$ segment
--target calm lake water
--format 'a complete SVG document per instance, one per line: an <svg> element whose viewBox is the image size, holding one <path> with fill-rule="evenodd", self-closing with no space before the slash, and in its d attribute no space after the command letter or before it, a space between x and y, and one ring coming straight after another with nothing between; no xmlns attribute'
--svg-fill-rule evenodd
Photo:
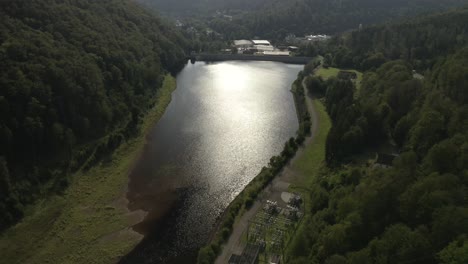
<svg viewBox="0 0 468 264"><path fill-rule="evenodd" d="M290 88L302 66L271 62L228 62L214 63L196 62L185 67L177 77L178 88L173 94L173 98L164 115L148 136L148 142L143 154L130 176L128 196L131 210L143 209L149 213L144 222L134 227L136 231L145 234L145 238L132 252L122 259L121 263L196 263L196 251L207 241L217 218L242 189L258 174L262 167L267 165L271 156L279 154L286 140L295 135L298 125L293 99Z"/></svg>

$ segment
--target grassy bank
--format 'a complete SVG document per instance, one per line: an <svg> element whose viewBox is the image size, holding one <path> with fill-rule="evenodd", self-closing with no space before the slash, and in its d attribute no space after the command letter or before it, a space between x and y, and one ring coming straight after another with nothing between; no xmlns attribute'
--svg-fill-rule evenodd
<svg viewBox="0 0 468 264"><path fill-rule="evenodd" d="M160 119L171 100L171 94L176 88L175 78L167 75L163 85L158 91L155 101L155 107L149 111L144 119L138 136L122 144L113 154L111 159L104 164L99 164L86 172L80 171L73 176L71 184L63 196L56 196L39 202L27 210L26 216L20 223L6 231L0 238L0 263L113 263L120 257L133 248L142 237L130 230L129 225L139 216L129 214L126 208L125 196L128 179L128 173L145 142L145 136L154 123Z"/></svg>
<svg viewBox="0 0 468 264"><path fill-rule="evenodd" d="M302 155L295 160L291 165L292 170L298 174L297 180L291 185L291 189L298 192L304 192L304 187L309 186L313 178L319 171L325 160L325 149L326 139L331 126L331 121L323 105L320 100L314 98L314 107L317 111L319 122L320 124L316 133L316 136L312 143L306 147Z"/></svg>
<svg viewBox="0 0 468 264"><path fill-rule="evenodd" d="M314 99L314 106L317 112L319 121L320 124L316 133L316 137L312 143L306 147L303 154L291 164L292 169L297 173L296 180L290 187L290 190L301 194L305 202L305 221L302 221L301 224L296 232L296 236L292 240L287 250L286 257L296 250L300 250L303 245L300 244L304 241L299 238L305 232L306 232L304 224L310 216L311 193L309 188L313 183L315 179L319 175L321 170L325 165L325 149L327 136L332 124L324 106L319 99Z"/></svg>

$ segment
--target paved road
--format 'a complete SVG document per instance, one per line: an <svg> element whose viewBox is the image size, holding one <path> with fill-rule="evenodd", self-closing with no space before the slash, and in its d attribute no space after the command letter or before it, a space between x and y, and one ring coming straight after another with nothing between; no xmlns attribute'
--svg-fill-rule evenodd
<svg viewBox="0 0 468 264"><path fill-rule="evenodd" d="M288 191L289 184L298 176L294 171L291 164L294 164L295 160L302 155L303 155L305 147L311 144L315 138L319 125L319 121L318 114L314 106L313 99L311 95L308 92L305 85L305 78L302 83L302 87L306 96L306 100L307 108L311 116L311 136L307 137L302 147L298 150L293 158L289 163L273 181L262 192L259 197L251 208L251 209L244 213L240 220L235 223L233 227L233 231L227 243L223 248L221 255L216 259L215 264L226 264L232 254L241 254L244 246L241 242L242 235L246 232L249 220L252 219L261 208L264 200L274 200L280 196L282 192Z"/></svg>

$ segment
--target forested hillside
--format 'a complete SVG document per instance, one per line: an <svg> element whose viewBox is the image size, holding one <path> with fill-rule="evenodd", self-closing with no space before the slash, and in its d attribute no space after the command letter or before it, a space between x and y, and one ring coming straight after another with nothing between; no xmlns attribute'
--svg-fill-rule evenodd
<svg viewBox="0 0 468 264"><path fill-rule="evenodd" d="M292 33L299 35L310 33L323 34L321 33L330 34L337 33L352 29L357 29L361 23L365 26L376 23L381 23L388 20L412 16L426 12L433 12L467 4L467 0L448 0L444 1L430 0L338 0L331 1L323 0L296 0L294 1L276 1L269 7L263 8L254 13L250 14L243 18L241 24L252 31L255 35L260 36L279 39L283 38L285 34Z"/></svg>
<svg viewBox="0 0 468 264"><path fill-rule="evenodd" d="M330 64L367 69L358 91L351 81L332 78L325 81L316 77L308 82L310 90L317 94L324 94L325 105L333 123L326 145L326 165L310 187L310 214L289 252L290 263L468 263L468 146L468 45L466 33L468 29L468 9L456 11L392 25L377 27L353 33L345 38L336 40L328 59ZM383 168L372 164L364 157L370 157L379 149L390 154L398 154L391 168ZM349 60L343 64L340 52L344 50L349 54ZM425 76L417 75L412 71L417 67ZM393 149L384 146L393 145Z"/></svg>
<svg viewBox="0 0 468 264"><path fill-rule="evenodd" d="M466 33L468 21L467 8L440 14L430 15L416 19L409 20L402 23L373 26L366 28L360 32L356 31L350 33L343 38L336 38L334 43L330 46L331 50L328 64L333 64L340 67L356 67L362 70L366 70L377 67L386 61L401 59L411 62L414 67L423 70L431 67L439 57L451 53L468 44L468 34Z"/></svg>
<svg viewBox="0 0 468 264"><path fill-rule="evenodd" d="M321 34L332 34L358 28L361 23L365 26L390 20L413 16L417 14L440 11L468 4L468 0L446 0L442 1L434 0L335 0L296 0L292 1L274 0L235 1L217 0L195 0L191 1L183 0L176 1L164 0L136 0L150 7L156 7L158 11L174 16L206 16L203 20L207 22L210 27L219 33L224 34L229 38L251 38L255 36L276 40L281 40L291 33L301 36L312 33ZM233 16L232 21L223 17L211 17L217 9Z"/></svg>
<svg viewBox="0 0 468 264"><path fill-rule="evenodd" d="M221 11L232 10L241 11L254 10L261 8L270 3L274 0L239 0L235 1L227 0L178 0L174 1L166 0L134 0L136 1L155 8L159 11L168 15L185 17L190 16L200 16L210 14L216 11Z"/></svg>
<svg viewBox="0 0 468 264"><path fill-rule="evenodd" d="M82 0L3 0L0 12L0 103L0 215L0 232L23 216L24 206L43 195L64 190L68 183L67 175L71 171L88 168L109 154L122 142L131 137L137 130L141 117L152 104L155 93L167 73L177 71L184 62L185 40L167 23L149 14L133 3L122 0L104 0L100 1Z"/></svg>

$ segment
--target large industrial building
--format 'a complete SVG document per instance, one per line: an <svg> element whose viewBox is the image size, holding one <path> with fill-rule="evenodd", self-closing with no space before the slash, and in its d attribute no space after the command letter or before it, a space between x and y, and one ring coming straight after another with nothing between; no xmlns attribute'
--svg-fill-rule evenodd
<svg viewBox="0 0 468 264"><path fill-rule="evenodd" d="M239 49L246 49L251 47L255 44L250 40L234 40L234 46Z"/></svg>
<svg viewBox="0 0 468 264"><path fill-rule="evenodd" d="M234 46L236 47L239 54L247 54L264 55L287 56L291 55L289 51L285 51L272 45L268 40L234 40Z"/></svg>

